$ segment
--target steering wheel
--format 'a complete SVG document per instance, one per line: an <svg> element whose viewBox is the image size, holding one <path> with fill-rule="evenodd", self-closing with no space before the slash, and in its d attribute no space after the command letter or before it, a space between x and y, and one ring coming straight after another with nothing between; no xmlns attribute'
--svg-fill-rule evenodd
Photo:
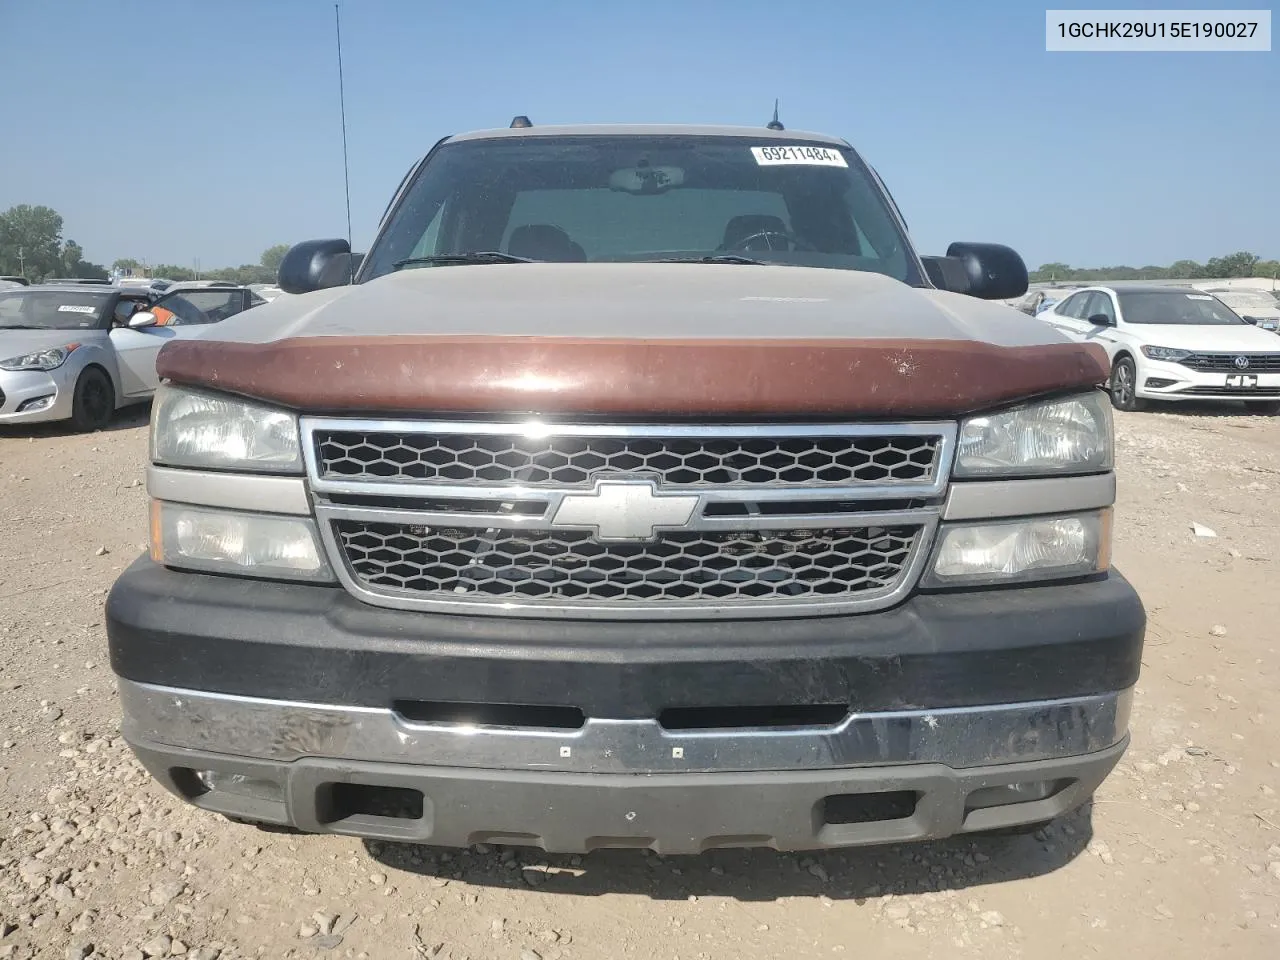
<svg viewBox="0 0 1280 960"><path fill-rule="evenodd" d="M741 238L723 249L727 251L746 251L748 244L757 239L765 239L768 243L768 250L780 249L789 252L797 252L801 251L818 252L816 247L789 232L781 230L761 230ZM781 238L787 246L775 247L771 238Z"/></svg>

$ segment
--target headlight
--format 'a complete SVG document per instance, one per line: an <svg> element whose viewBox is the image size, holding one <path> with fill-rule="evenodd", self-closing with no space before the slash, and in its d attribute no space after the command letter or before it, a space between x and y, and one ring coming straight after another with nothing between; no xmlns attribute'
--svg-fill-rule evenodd
<svg viewBox="0 0 1280 960"><path fill-rule="evenodd" d="M153 500L151 520L151 557L156 563L181 568L264 578L333 581L333 575L321 549L317 529L312 518L242 513L192 507Z"/></svg>
<svg viewBox="0 0 1280 960"><path fill-rule="evenodd" d="M1022 476L1106 472L1113 467L1112 419L1108 403L1100 390L1088 394L1031 404L1001 412L969 418L961 423L954 473L955 477Z"/></svg>
<svg viewBox="0 0 1280 960"><path fill-rule="evenodd" d="M1172 362L1178 362L1192 355L1191 351L1167 347L1143 345L1139 348L1143 355L1152 360Z"/></svg>
<svg viewBox="0 0 1280 960"><path fill-rule="evenodd" d="M151 458L156 463L187 467L287 473L301 473L303 467L297 417L291 413L230 397L195 392L162 385L154 401L151 428Z"/></svg>
<svg viewBox="0 0 1280 960"><path fill-rule="evenodd" d="M1083 514L943 526L930 569L922 585L934 587L1021 582L1082 576L1106 571L1110 564L1110 539L1111 511L1107 509Z"/></svg>
<svg viewBox="0 0 1280 960"><path fill-rule="evenodd" d="M63 364L73 351L79 347L79 343L72 343L67 345L40 350L21 356L14 357L0 361L0 370L11 371L49 371L55 369Z"/></svg>

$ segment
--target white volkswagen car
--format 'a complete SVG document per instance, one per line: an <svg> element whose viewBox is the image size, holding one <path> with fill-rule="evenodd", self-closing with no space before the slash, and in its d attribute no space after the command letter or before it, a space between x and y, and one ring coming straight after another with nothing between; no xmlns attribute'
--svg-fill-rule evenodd
<svg viewBox="0 0 1280 960"><path fill-rule="evenodd" d="M1271 414L1280 413L1280 342L1275 335L1247 322L1212 295L1196 289L1153 285L1116 287L1098 286L1083 288L1036 315L1074 340L1096 342L1105 348L1111 361L1110 392L1114 407L1129 411L1141 409L1147 400L1242 400L1250 411Z"/></svg>

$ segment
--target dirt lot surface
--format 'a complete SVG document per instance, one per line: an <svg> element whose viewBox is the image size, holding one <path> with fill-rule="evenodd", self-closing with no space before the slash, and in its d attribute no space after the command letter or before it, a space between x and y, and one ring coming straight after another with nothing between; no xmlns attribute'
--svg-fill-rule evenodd
<svg viewBox="0 0 1280 960"><path fill-rule="evenodd" d="M1280 571L1280 418L1221 415L1202 409L1120 416L1116 563L1138 587L1151 614L1147 651L1135 707L1132 749L1091 807L1033 837L987 838L808 856L734 851L686 860L612 851L580 859L504 850L457 852L266 832L184 807L150 782L118 738L117 710L105 646L101 601L113 579L140 551L144 534L145 412L97 435L0 431L0 954L0 958L335 957L545 960L611 958L1005 957L1072 958L1099 956L1274 958L1280 956L1280 664L1277 653ZM1213 529L1215 538L1194 535L1192 523Z"/></svg>

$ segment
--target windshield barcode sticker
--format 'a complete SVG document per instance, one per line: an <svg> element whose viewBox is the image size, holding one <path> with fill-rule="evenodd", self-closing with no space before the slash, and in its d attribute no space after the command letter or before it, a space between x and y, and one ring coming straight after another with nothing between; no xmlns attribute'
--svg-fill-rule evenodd
<svg viewBox="0 0 1280 960"><path fill-rule="evenodd" d="M847 168L848 165L842 153L837 149L806 145L790 145L786 146L752 146L751 151L758 165L815 165Z"/></svg>
<svg viewBox="0 0 1280 960"><path fill-rule="evenodd" d="M57 307L58 312L66 312L91 315L97 313L97 308L90 305L82 305L64 304Z"/></svg>

